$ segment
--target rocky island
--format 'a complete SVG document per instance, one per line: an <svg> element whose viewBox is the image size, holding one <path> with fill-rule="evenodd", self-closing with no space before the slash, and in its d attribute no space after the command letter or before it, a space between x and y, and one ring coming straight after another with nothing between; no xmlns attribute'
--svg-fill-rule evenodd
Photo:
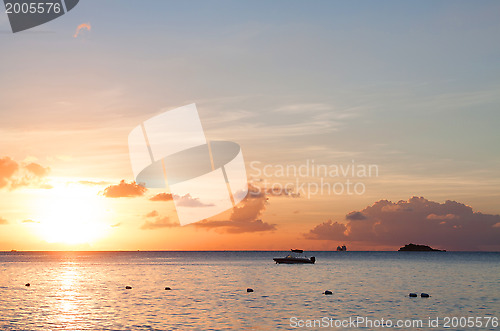
<svg viewBox="0 0 500 331"><path fill-rule="evenodd" d="M444 250L434 249L429 246L425 245L420 245L411 243L406 245L405 246L400 248L398 251L439 251L444 252L447 250Z"/></svg>

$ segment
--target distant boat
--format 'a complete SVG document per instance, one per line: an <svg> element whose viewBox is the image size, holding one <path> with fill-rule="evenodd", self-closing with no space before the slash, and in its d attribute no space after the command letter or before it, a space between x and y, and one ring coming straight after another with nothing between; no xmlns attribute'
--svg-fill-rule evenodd
<svg viewBox="0 0 500 331"><path fill-rule="evenodd" d="M345 245L341 245L343 246L337 246L337 249L335 250L340 251L347 251L347 249Z"/></svg>
<svg viewBox="0 0 500 331"><path fill-rule="evenodd" d="M308 258L303 254L303 250L297 249L291 249L291 253L289 253L286 257L282 258L273 258L274 261L278 264L314 264L315 262L315 257Z"/></svg>

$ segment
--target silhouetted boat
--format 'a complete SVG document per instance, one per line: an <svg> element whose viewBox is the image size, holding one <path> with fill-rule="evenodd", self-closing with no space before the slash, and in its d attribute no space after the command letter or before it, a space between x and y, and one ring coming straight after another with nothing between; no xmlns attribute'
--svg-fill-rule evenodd
<svg viewBox="0 0 500 331"><path fill-rule="evenodd" d="M315 262L315 257L308 258L304 255L303 254L303 250L297 249L291 249L291 253L286 256L287 257L281 258L273 258L274 261L278 264L314 264Z"/></svg>
<svg viewBox="0 0 500 331"><path fill-rule="evenodd" d="M337 246L337 249L335 250L340 251L347 251L347 249L345 245L341 245L343 246Z"/></svg>

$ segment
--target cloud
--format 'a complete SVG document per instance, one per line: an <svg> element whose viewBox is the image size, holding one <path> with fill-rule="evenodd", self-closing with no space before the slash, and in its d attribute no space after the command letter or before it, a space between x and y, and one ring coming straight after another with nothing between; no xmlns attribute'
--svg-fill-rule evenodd
<svg viewBox="0 0 500 331"><path fill-rule="evenodd" d="M118 223L112 224L111 227L117 227L121 226L122 223L120 222Z"/></svg>
<svg viewBox="0 0 500 331"><path fill-rule="evenodd" d="M173 200L173 198L172 194L168 193L159 193L149 199L151 201L169 201Z"/></svg>
<svg viewBox="0 0 500 331"><path fill-rule="evenodd" d="M121 182L117 185L111 185L104 189L103 196L110 198L133 197L143 196L147 190L146 188L137 184L136 182L126 183L125 180L121 180Z"/></svg>
<svg viewBox="0 0 500 331"><path fill-rule="evenodd" d="M210 229L215 228L220 228L223 232L230 233L242 233L253 232L272 231L276 230L276 225L264 222L260 217L266 207L266 203L267 199L266 195L256 191L252 191L239 205L232 209L232 213L229 218L229 220L221 221L212 221L206 220L192 224L193 226Z"/></svg>
<svg viewBox="0 0 500 331"><path fill-rule="evenodd" d="M22 223L40 223L40 222L29 219L25 220L23 220Z"/></svg>
<svg viewBox="0 0 500 331"><path fill-rule="evenodd" d="M366 219L366 216L364 215L360 212L352 212L346 215L346 217L347 220L361 220Z"/></svg>
<svg viewBox="0 0 500 331"><path fill-rule="evenodd" d="M347 229L345 224L337 222L333 222L331 219L325 222L318 225L311 230L309 232L306 236L308 239L331 240L342 240L346 239L345 231L346 233Z"/></svg>
<svg viewBox="0 0 500 331"><path fill-rule="evenodd" d="M426 218L429 220L450 220L458 218L458 216L454 214L439 215L433 214L429 214Z"/></svg>
<svg viewBox="0 0 500 331"><path fill-rule="evenodd" d="M0 158L0 188L7 186L9 184L11 179L16 171L18 170L19 166L15 161L8 157L2 157L4 158Z"/></svg>
<svg viewBox="0 0 500 331"><path fill-rule="evenodd" d="M349 213L346 217L348 223L340 223L329 220L316 226L304 235L309 239L358 242L375 246L390 246L399 247L410 242L429 245L438 248L452 250L500 250L500 215L484 214L480 212L474 212L472 208L464 204L449 200L443 203L434 202L421 197L414 197L406 201L402 200L396 203L385 200L380 200L362 210Z"/></svg>
<svg viewBox="0 0 500 331"><path fill-rule="evenodd" d="M148 199L151 201L171 201L175 199L176 201L176 205L180 206L191 207L206 207L213 206L213 204L208 204L204 203L198 198L194 198L189 194L182 196L177 195L173 195L169 193L160 193Z"/></svg>
<svg viewBox="0 0 500 331"><path fill-rule="evenodd" d="M162 217L158 216L155 221L145 221L145 222L141 227L141 229L146 230L151 230L161 228L166 228L175 227L179 226L179 223L171 221L169 217L168 216Z"/></svg>
<svg viewBox="0 0 500 331"><path fill-rule="evenodd" d="M7 220L1 217L0 218L0 225L7 224L9 223Z"/></svg>
<svg viewBox="0 0 500 331"><path fill-rule="evenodd" d="M87 29L89 31L91 30L91 26L90 23L84 23L80 24L77 28L73 37L76 38L77 38L80 32L80 30L85 29Z"/></svg>
<svg viewBox="0 0 500 331"><path fill-rule="evenodd" d="M41 166L40 164L34 163L25 164L23 163L19 163L9 157L0 158L0 188L5 188L14 189L26 186L40 188L50 188L52 187L44 182L44 177L46 177L50 171L50 168Z"/></svg>
<svg viewBox="0 0 500 331"><path fill-rule="evenodd" d="M204 207L215 206L212 204L206 204L200 201L199 198L194 198L189 194L187 194L183 196L174 196L176 200L176 205L180 206L191 207Z"/></svg>
<svg viewBox="0 0 500 331"><path fill-rule="evenodd" d="M146 217L155 217L159 215L157 211L155 210L154 210L149 213L144 216Z"/></svg>
<svg viewBox="0 0 500 331"><path fill-rule="evenodd" d="M45 168L42 166L36 163L31 163L25 166L25 168L30 172L39 177L43 177L47 175L49 172L50 171L49 168Z"/></svg>
<svg viewBox="0 0 500 331"><path fill-rule="evenodd" d="M146 219L145 221L140 228L144 230L152 230L162 228L177 227L181 225L177 222L171 220L170 217L166 216L162 216L155 210L154 210L142 216Z"/></svg>

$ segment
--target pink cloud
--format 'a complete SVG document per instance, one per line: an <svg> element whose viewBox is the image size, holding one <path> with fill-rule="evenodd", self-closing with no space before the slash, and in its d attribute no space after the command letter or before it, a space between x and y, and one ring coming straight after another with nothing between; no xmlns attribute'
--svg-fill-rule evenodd
<svg viewBox="0 0 500 331"><path fill-rule="evenodd" d="M353 211L346 216L347 222L327 221L316 226L305 235L308 239L319 240L346 241L362 243L366 245L381 246L385 247L389 246L398 247L411 242L424 244L443 249L452 250L500 250L500 220L500 215L493 215L474 212L472 208L464 204L449 200L443 203L434 202L421 197L414 197L406 201L400 201L396 203L385 200L378 201L360 211Z"/></svg>

